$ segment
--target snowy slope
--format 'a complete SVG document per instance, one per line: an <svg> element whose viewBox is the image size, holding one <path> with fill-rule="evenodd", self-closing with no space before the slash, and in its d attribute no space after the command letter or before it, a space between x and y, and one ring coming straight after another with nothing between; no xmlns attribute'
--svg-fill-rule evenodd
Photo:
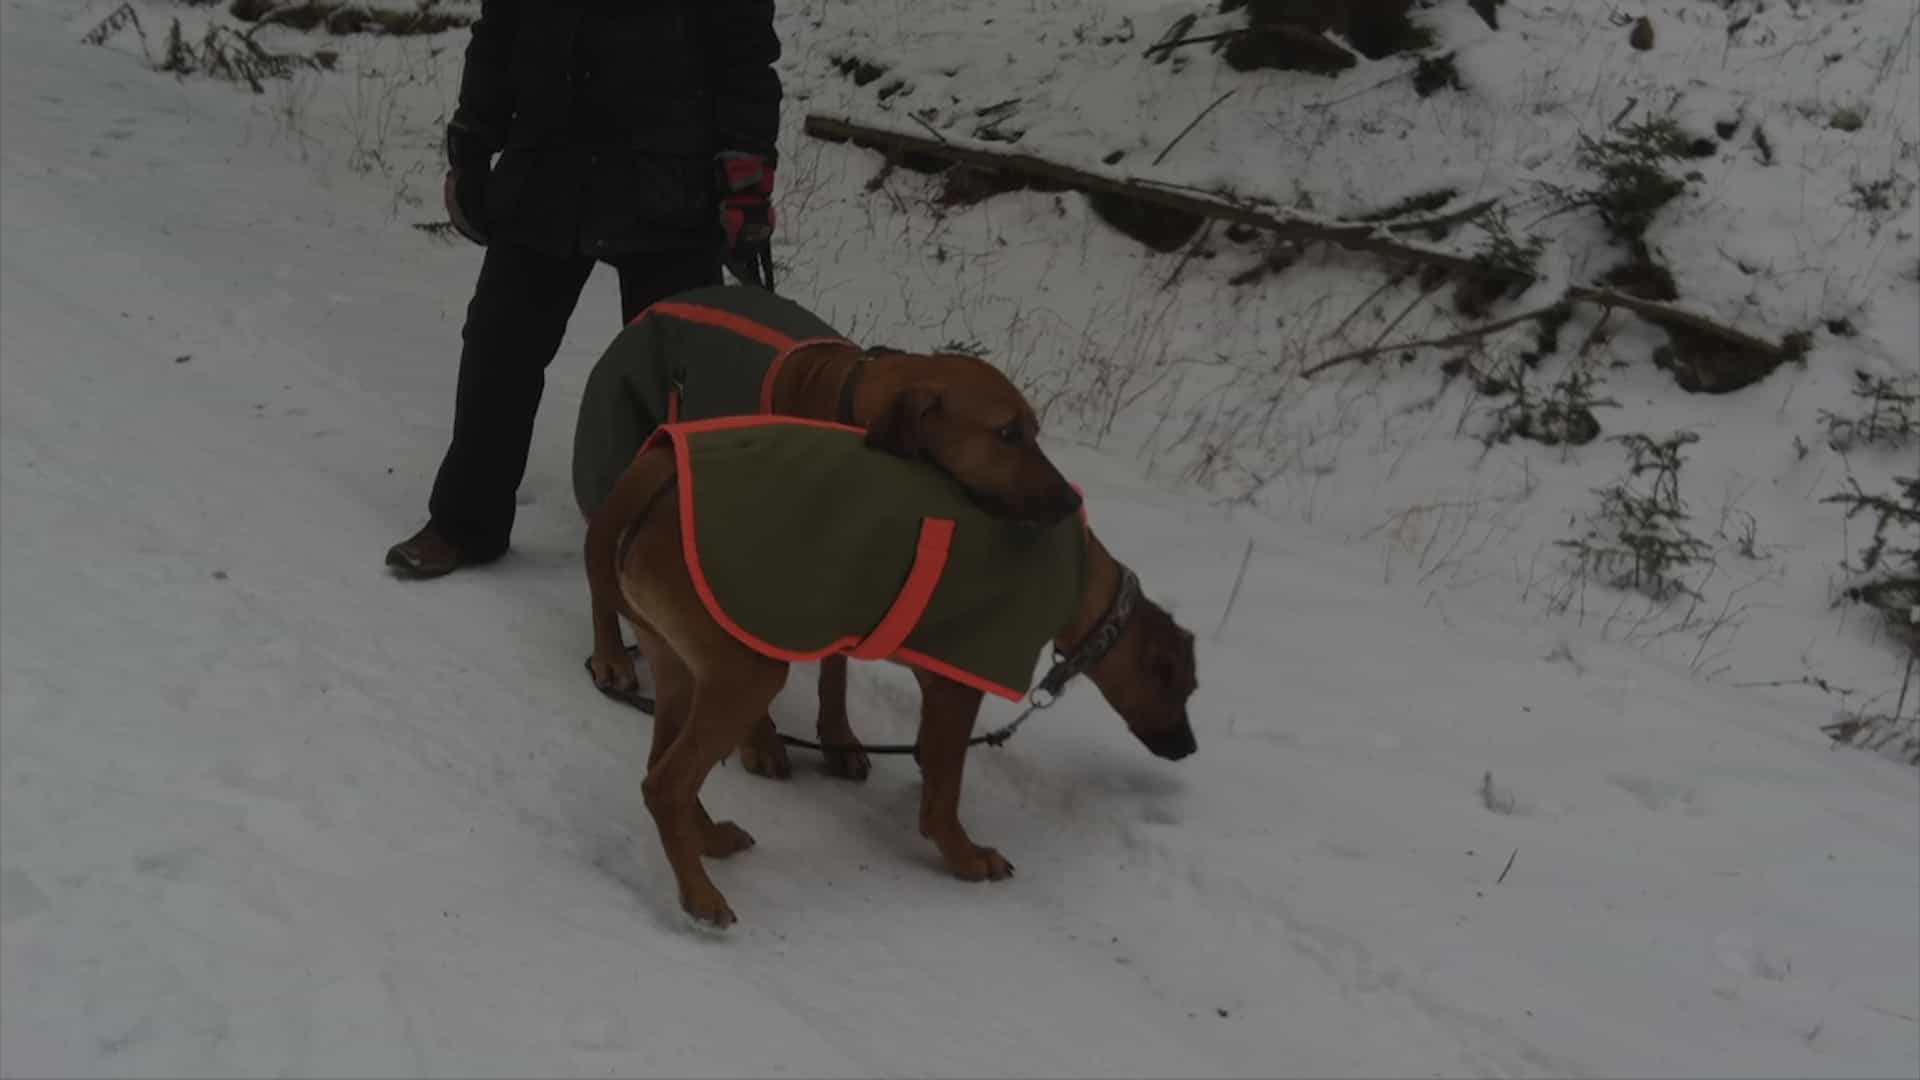
<svg viewBox="0 0 1920 1080"><path fill-rule="evenodd" d="M1301 370L1355 348L1444 337L1474 324L1438 291L1382 260L1319 246L1293 254L1290 269L1238 285L1272 247L1211 232L1180 252L1155 254L1107 229L1077 197L1023 193L956 210L937 207L939 183L898 169L870 197L879 159L790 138L794 194L794 265L801 286L838 301L850 259L884 262L899 284L844 303L868 320L995 348L1030 383L1055 434L1129 456L1158 477L1283 520L1312 523L1372 552L1403 589L1541 613L1579 614L1581 625L1729 684L1824 682L1851 691L1839 697L1800 685L1766 688L1822 724L1842 705L1892 713L1907 657L1869 616L1834 602L1863 527L1823 500L1855 478L1870 491L1914 473L1915 447L1829 446L1828 415L1859 416L1855 377L1889 378L1920 392L1920 9L1907 0L1674 3L1647 6L1659 34L1649 52L1628 46L1627 9L1611 5L1508 0L1492 30L1460 0L1422 5L1416 18L1453 57L1464 86L1419 97L1410 54L1366 61L1334 78L1292 71L1235 72L1205 44L1185 47L1160 64L1144 55L1182 16L1198 38L1245 25L1212 0L986 0L934 15L880 3L798 2L787 16L796 107L914 134L1047 157L1118 176L1190 186L1318 216L1360 216L1445 188L1456 206L1492 197L1509 209L1508 229L1541 242L1538 284L1493 311L1506 316L1551 304L1568 283L1591 284L1626 257L1592 212L1564 212L1546 192L1595 184L1576 159L1579 138L1606 138L1621 120L1670 119L1710 151L1671 167L1699 177L1655 216L1645 239L1656 260L1674 274L1684 306L1759 334L1811 333L1808 360L1727 397L1683 394L1648 360L1666 336L1618 313L1581 356L1601 312L1579 306L1552 356L1524 376L1536 399L1574 372L1592 376L1604 438L1585 447L1481 443L1504 403L1441 369L1457 352L1424 349L1301 379ZM1629 455L1611 437L1697 432L1678 486L1708 559L1686 575L1704 599L1674 608L1585 586L1556 544L1580 534L1598 488L1623 476ZM1479 371L1513 375L1535 336L1524 328L1488 338L1468 358ZM1487 236L1470 226L1437 245L1470 256ZM864 86L835 66L848 57L887 69Z"/></svg>
<svg viewBox="0 0 1920 1080"><path fill-rule="evenodd" d="M1920 1065L1920 778L1887 760L1829 749L1804 713L1467 593L1442 597L1383 578L1380 557L1334 530L1221 511L1106 449L1058 447L1109 542L1202 638L1197 755L1175 766L1150 759L1084 686L969 770L965 820L1020 867L1012 882L977 886L946 879L915 829L912 769L889 760L866 786L715 773L709 804L755 830L761 846L715 873L744 922L721 943L684 933L638 789L647 722L594 694L578 668L588 640L576 521L565 483L567 428L586 365L614 324L611 283L596 280L550 381L515 556L489 571L420 587L388 581L378 555L416 522L448 422L457 324L478 256L408 230L386 178L340 168L342 137L317 125L308 157L263 105L222 85L154 77L131 54L76 45L86 21L49 2L0 8L0 1038L0 1074L15 1075L1908 1075ZM818 250L818 294L882 327L908 302L907 253L868 236L841 262ZM854 673L855 726L876 739L910 732L909 679L866 666ZM842 228L865 155L837 148L799 154ZM804 669L776 711L789 730L809 722ZM1223 627L1239 558L1254 553Z"/></svg>

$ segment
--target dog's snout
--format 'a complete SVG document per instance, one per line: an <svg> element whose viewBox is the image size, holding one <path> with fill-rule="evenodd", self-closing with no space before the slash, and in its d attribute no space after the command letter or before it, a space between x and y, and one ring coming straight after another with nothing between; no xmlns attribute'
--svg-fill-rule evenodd
<svg viewBox="0 0 1920 1080"><path fill-rule="evenodd" d="M1082 496L1069 485L1062 482L1059 489L1042 499L1036 500L1032 508L1032 523L1042 526L1051 526L1065 519L1081 508Z"/></svg>
<svg viewBox="0 0 1920 1080"><path fill-rule="evenodd" d="M1176 731L1159 734L1149 739L1143 740L1154 755L1167 760L1179 760L1192 754L1197 748L1197 741L1190 727L1183 727Z"/></svg>

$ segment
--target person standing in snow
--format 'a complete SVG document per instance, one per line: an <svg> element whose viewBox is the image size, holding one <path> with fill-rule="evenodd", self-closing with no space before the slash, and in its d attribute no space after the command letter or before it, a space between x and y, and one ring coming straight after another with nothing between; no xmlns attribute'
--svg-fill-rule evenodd
<svg viewBox="0 0 1920 1080"><path fill-rule="evenodd" d="M445 199L454 228L486 250L463 330L452 437L430 495L428 524L387 552L386 564L403 577L430 578L499 558L507 549L544 379L586 282L598 261L616 267L624 321L668 295L721 282L723 264L745 283L767 285L777 130L782 94L772 0L659 0L643 4L604 0L483 0L465 55L457 108L447 128Z"/></svg>

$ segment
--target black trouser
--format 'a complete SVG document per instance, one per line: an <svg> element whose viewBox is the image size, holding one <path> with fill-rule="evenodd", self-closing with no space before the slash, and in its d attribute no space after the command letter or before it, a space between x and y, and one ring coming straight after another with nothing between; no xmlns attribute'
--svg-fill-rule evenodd
<svg viewBox="0 0 1920 1080"><path fill-rule="evenodd" d="M486 559L502 553L508 545L515 512L515 494L525 472L546 368L554 357L595 260L582 254L559 259L524 247L497 242L488 246L464 327L452 438L428 501L431 524L470 559ZM618 269L623 323L668 295L721 282L720 252L716 249L641 254L610 261Z"/></svg>

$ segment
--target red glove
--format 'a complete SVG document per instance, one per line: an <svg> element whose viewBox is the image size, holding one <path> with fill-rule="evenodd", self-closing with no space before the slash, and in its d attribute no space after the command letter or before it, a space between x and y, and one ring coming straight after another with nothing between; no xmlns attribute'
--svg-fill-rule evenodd
<svg viewBox="0 0 1920 1080"><path fill-rule="evenodd" d="M717 155L718 182L721 194L720 217L725 239L725 263L741 281L771 288L770 237L776 217L771 202L775 171L773 164L758 155L729 151Z"/></svg>

